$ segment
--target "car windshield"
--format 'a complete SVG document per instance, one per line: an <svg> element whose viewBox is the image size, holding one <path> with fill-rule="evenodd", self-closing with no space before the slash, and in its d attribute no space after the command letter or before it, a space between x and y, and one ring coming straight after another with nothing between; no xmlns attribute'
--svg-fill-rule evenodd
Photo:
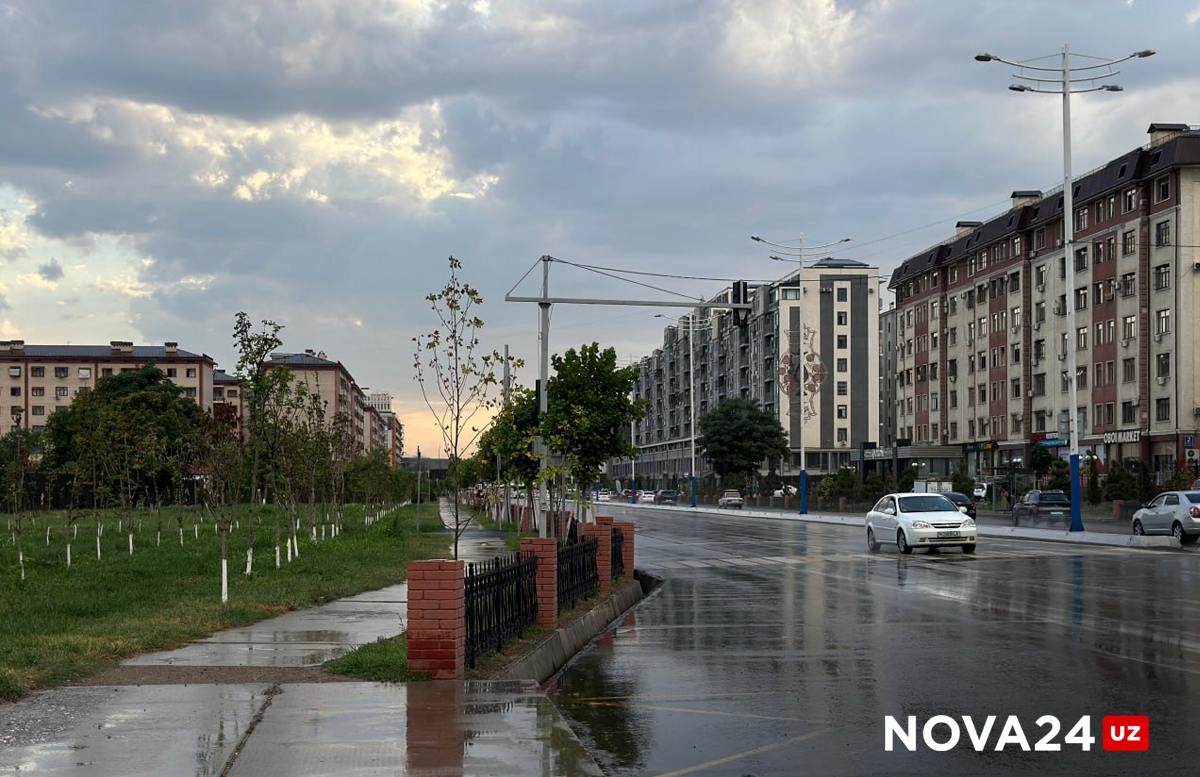
<svg viewBox="0 0 1200 777"><path fill-rule="evenodd" d="M901 512L909 513L924 512L958 512L958 508L948 499L941 495L920 496L903 497L899 499Z"/></svg>
<svg viewBox="0 0 1200 777"><path fill-rule="evenodd" d="M665 490L658 492L663 496L668 497L672 497L676 495L676 491Z"/></svg>
<svg viewBox="0 0 1200 777"><path fill-rule="evenodd" d="M735 491L725 491L723 496L730 497L736 497L740 496L739 492Z"/></svg>
<svg viewBox="0 0 1200 777"><path fill-rule="evenodd" d="M1070 504L1070 501L1066 495L1062 493L1043 493L1040 497L1039 502L1043 504Z"/></svg>
<svg viewBox="0 0 1200 777"><path fill-rule="evenodd" d="M957 492L949 492L945 494L945 497L956 503L965 503L971 500L964 494Z"/></svg>

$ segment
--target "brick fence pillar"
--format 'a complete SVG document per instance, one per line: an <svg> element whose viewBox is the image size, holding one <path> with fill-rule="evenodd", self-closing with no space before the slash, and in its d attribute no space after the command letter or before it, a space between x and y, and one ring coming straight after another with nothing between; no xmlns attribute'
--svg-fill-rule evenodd
<svg viewBox="0 0 1200 777"><path fill-rule="evenodd" d="M464 561L422 560L410 562L408 568L408 621L407 640L409 669L428 673L435 679L463 679L465 667L465 636Z"/></svg>
<svg viewBox="0 0 1200 777"><path fill-rule="evenodd" d="M536 585L537 611L537 621L540 626L550 629L556 628L558 611L557 572L558 544L554 538L522 538L520 542L520 553L536 556L537 562Z"/></svg>
<svg viewBox="0 0 1200 777"><path fill-rule="evenodd" d="M614 522L613 527L621 529L623 536L623 564L625 576L633 577L635 558L635 527L633 523L629 522Z"/></svg>
<svg viewBox="0 0 1200 777"><path fill-rule="evenodd" d="M597 516L595 524L588 524L594 526L593 530L598 541L597 552L597 561L599 585L599 593L601 597L608 595L611 591L612 535L613 520L611 516Z"/></svg>

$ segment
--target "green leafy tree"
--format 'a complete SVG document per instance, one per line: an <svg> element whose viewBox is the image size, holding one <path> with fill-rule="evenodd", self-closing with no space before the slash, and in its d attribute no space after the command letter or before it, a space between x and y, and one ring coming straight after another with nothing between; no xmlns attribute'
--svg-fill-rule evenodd
<svg viewBox="0 0 1200 777"><path fill-rule="evenodd" d="M618 367L616 350L612 348L601 349L597 342L551 357L554 374L548 379L547 410L541 422L542 434L552 449L562 454L582 500L599 476L602 465L612 457L631 455L633 448L625 435L631 423L643 415L644 402L631 398L637 375L637 367Z"/></svg>
<svg viewBox="0 0 1200 777"><path fill-rule="evenodd" d="M952 487L954 491L963 493L969 496L973 491L974 483L973 479L967 474L965 466L960 464L952 474Z"/></svg>
<svg viewBox="0 0 1200 777"><path fill-rule="evenodd" d="M883 479L878 473L872 472L865 477L862 489L862 494L865 499L876 501L880 499L887 493L887 486Z"/></svg>
<svg viewBox="0 0 1200 777"><path fill-rule="evenodd" d="M1136 476L1121 461L1115 460L1109 463L1108 472L1103 485L1102 493L1104 499L1109 501L1126 500L1136 500L1140 496Z"/></svg>
<svg viewBox="0 0 1200 777"><path fill-rule="evenodd" d="M501 475L503 482L515 482L525 490L531 510L533 487L538 478L540 463L533 449L534 439L538 432L538 415L536 395L533 391L518 386L510 390L508 403L500 410L480 437L478 447L481 456L492 463L499 455L501 463Z"/></svg>
<svg viewBox="0 0 1200 777"><path fill-rule="evenodd" d="M1053 464L1057 459L1046 446L1036 443L1031 446L1028 466L1034 473L1039 480L1048 474Z"/></svg>
<svg viewBox="0 0 1200 777"><path fill-rule="evenodd" d="M738 472L752 479L765 460L769 470L773 470L777 461L788 453L787 439L783 429L776 417L764 411L754 402L744 399L726 399L700 419L697 443L711 463L715 472L723 479Z"/></svg>

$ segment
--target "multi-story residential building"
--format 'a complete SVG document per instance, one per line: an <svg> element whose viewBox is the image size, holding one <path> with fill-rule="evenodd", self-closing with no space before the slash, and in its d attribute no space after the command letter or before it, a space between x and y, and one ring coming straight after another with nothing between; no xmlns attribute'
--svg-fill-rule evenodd
<svg viewBox="0 0 1200 777"><path fill-rule="evenodd" d="M376 410L382 413L392 411L392 395L388 392L370 392L368 395L368 403Z"/></svg>
<svg viewBox="0 0 1200 777"><path fill-rule="evenodd" d="M403 455L403 425L396 414L391 409L378 412L386 429L388 457L390 465L394 468L398 468Z"/></svg>
<svg viewBox="0 0 1200 777"><path fill-rule="evenodd" d="M19 424L25 428L40 428L54 411L69 404L82 388L94 388L101 377L138 369L153 362L205 411L211 411L214 362L211 357L179 349L176 342L167 342L160 346L136 346L130 341L113 341L108 345L33 345L20 340L0 341L0 377L5 383L0 391L0 434L9 432Z"/></svg>
<svg viewBox="0 0 1200 777"><path fill-rule="evenodd" d="M803 431L808 471L819 475L849 464L851 448L878 435L878 400L879 270L856 261L826 258L773 283L749 287L752 308L745 327L736 326L731 312L696 312L664 330L663 346L641 360L634 395L647 401L647 414L632 428L633 441L639 452L635 463L627 459L611 462L609 476L628 480L634 468L639 485L676 485L690 475L691 438L689 382L693 380L688 330L694 331L696 422L723 399L738 397L752 400L779 419L788 437L792 456L779 464L778 472L786 477L798 473L800 437ZM697 477L711 475L711 466L698 454ZM711 301L730 302L732 289L725 289ZM807 381L803 407L799 400L800 380Z"/></svg>
<svg viewBox="0 0 1200 777"><path fill-rule="evenodd" d="M877 440L880 448L889 448L895 445L896 437L896 382L894 378L897 366L897 346L896 335L899 312L893 305L888 310L879 312L879 357L880 365L878 382L879 400L879 429Z"/></svg>
<svg viewBox="0 0 1200 777"><path fill-rule="evenodd" d="M212 394L212 410L214 418L229 424L237 433L240 438L245 435L245 393L238 379L219 369L213 371Z"/></svg>
<svg viewBox="0 0 1200 777"><path fill-rule="evenodd" d="M319 396L326 404L327 417L331 419L343 414L347 419L352 453L365 453L373 449L387 447L386 433L378 411L371 407L364 392L341 362L328 359L325 352L308 349L301 353L274 353L266 363L266 367L290 369L294 374L294 381L307 385L309 393Z"/></svg>
<svg viewBox="0 0 1200 777"><path fill-rule="evenodd" d="M1081 450L1102 460L1144 461L1164 478L1182 461L1195 461L1195 438L1200 422L1200 320L1200 130L1180 124L1151 124L1149 142L1074 180L1073 243L1064 247L1062 190L1012 192L1012 208L985 223L960 222L957 236L904 261L889 283L897 298L896 435L927 447L922 456L933 472L964 462L971 473L983 474L1025 461L1033 444L1050 446L1065 456L1070 402L1076 402ZM1068 332L1067 298L1076 309L1076 326ZM1076 352L1077 374L1067 374L1069 348Z"/></svg>

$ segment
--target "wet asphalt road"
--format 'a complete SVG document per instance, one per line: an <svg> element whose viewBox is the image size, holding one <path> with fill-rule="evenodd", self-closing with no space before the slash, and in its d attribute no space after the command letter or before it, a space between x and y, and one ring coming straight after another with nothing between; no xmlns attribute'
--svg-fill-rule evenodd
<svg viewBox="0 0 1200 777"><path fill-rule="evenodd" d="M953 550L902 557L892 547L870 556L858 528L611 506L614 516L638 522L637 564L667 581L610 635L593 644L555 681L551 696L608 775L1034 775L1200 774L1200 560L1196 554L983 539L974 558ZM1057 743L1082 715L1090 715L1096 743L1088 754L1069 744L1058 753L973 752L966 739L950 752L885 752L883 718L888 714L925 720L935 714L1001 716L987 744L991 750L1007 715L1017 715L1032 746L1046 731L1034 722L1047 713L1063 722ZM1100 746L1101 718L1108 713L1150 715L1150 751L1143 753L1104 752Z"/></svg>

